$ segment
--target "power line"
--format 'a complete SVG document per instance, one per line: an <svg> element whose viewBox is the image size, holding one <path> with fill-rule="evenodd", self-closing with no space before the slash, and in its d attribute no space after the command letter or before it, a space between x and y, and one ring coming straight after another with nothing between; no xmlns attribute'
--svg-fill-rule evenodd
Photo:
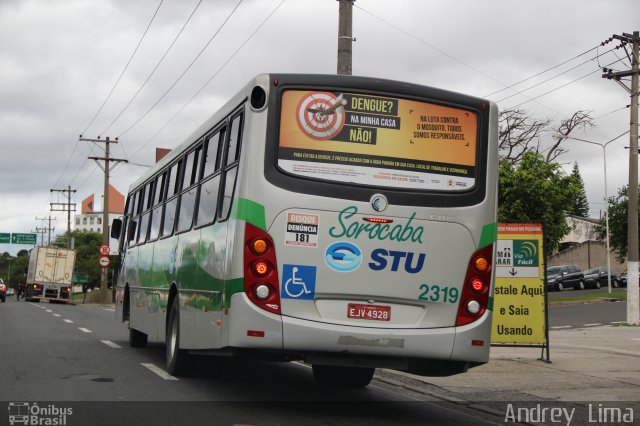
<svg viewBox="0 0 640 426"><path fill-rule="evenodd" d="M384 23L420 43L432 49L454 61L460 64L497 83L502 86L507 87L507 84L480 70L466 63L437 47L413 35L402 28L354 4L354 6L376 19ZM548 106L538 102L542 106L553 111L555 110Z"/></svg>
<svg viewBox="0 0 640 426"><path fill-rule="evenodd" d="M580 67L592 61L592 59L590 59L564 71L535 84L510 95L495 102L501 102L523 93L523 92L527 91L544 84L548 82Z"/></svg>
<svg viewBox="0 0 640 426"><path fill-rule="evenodd" d="M193 65L223 28L230 19L242 2L244 0L240 0L233 9L222 24L205 45L192 61L187 67L181 74L155 103L139 118L131 125L118 135L119 139L121 137L134 127L143 119L158 105L183 77Z"/></svg>
<svg viewBox="0 0 640 426"><path fill-rule="evenodd" d="M452 60L476 72L501 85L506 87L506 84L496 79L492 76L466 63L437 47L413 35L402 28L370 12L364 9L356 4L353 6L380 21L390 26L400 32L426 46L434 50Z"/></svg>
<svg viewBox="0 0 640 426"><path fill-rule="evenodd" d="M72 179L71 178L70 184L74 184L73 183L83 169L83 165L87 163L85 163L83 162L78 169L76 173ZM95 146L96 145L92 145L88 154L89 155L91 155L93 153Z"/></svg>
<svg viewBox="0 0 640 426"><path fill-rule="evenodd" d="M598 49L599 46L596 46L574 57L533 75L510 85L502 89L496 91L484 96L487 98L496 94L512 88L523 83L532 79L562 66L577 59L582 56L594 50ZM578 67L597 59L601 56L614 50L612 49L608 51L601 54L599 53L594 57L560 74L556 75L557 76L561 75Z"/></svg>
<svg viewBox="0 0 640 426"><path fill-rule="evenodd" d="M133 159L141 150L159 134L188 106L225 67L240 51L279 9L286 0L282 0L276 7L250 35L245 41L218 69L200 88L171 118L138 149L132 156Z"/></svg>
<svg viewBox="0 0 640 426"><path fill-rule="evenodd" d="M610 112L594 118L594 120L595 120L606 117L607 116L623 110L626 109L630 108L631 105L629 103L628 105Z"/></svg>
<svg viewBox="0 0 640 426"><path fill-rule="evenodd" d="M175 37L172 42L146 79L136 92L131 98L126 105L120 112L111 122L100 134L105 134L111 127L122 115L136 98L149 81L166 57L175 44L178 39L194 15L196 11L201 4L203 0L199 0L195 7L186 21L178 33Z"/></svg>
<svg viewBox="0 0 640 426"><path fill-rule="evenodd" d="M98 116L113 93L127 69L146 35L160 8L164 0L160 0L160 1L154 13L141 38L128 61L116 82L100 107L91 120L84 129L83 133L85 133ZM54 186L57 187L66 172L80 141L77 140L68 159ZM81 167L73 178L71 182L73 182L79 173L82 167Z"/></svg>
<svg viewBox="0 0 640 426"><path fill-rule="evenodd" d="M513 106L510 106L509 109L513 109L525 104L554 92L569 85L585 78L596 73L602 71L599 69L594 70L596 71L591 72L557 87L549 91L548 91L521 103ZM619 60L611 63L607 67L620 61Z"/></svg>
<svg viewBox="0 0 640 426"><path fill-rule="evenodd" d="M76 142L72 151L61 173L56 182L56 183L52 186L57 187L61 180L69 165L78 146L78 142Z"/></svg>
<svg viewBox="0 0 640 426"><path fill-rule="evenodd" d="M156 16L164 0L160 0L160 1L151 19L138 43L127 63L121 73L119 77L104 101L89 123L85 128L82 133L82 134L86 133L88 129L93 123L102 110L109 99L118 85L133 59L146 35Z"/></svg>

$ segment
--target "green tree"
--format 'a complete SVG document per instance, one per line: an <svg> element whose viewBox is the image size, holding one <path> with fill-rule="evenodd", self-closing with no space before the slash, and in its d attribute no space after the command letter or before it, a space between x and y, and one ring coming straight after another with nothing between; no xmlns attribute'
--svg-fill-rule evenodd
<svg viewBox="0 0 640 426"><path fill-rule="evenodd" d="M18 250L17 257L29 256L29 250L23 249L19 251Z"/></svg>
<svg viewBox="0 0 640 426"><path fill-rule="evenodd" d="M24 256L20 257L2 256L0 259L0 276L5 282L12 287L16 287L19 282L24 284L28 265L29 258Z"/></svg>
<svg viewBox="0 0 640 426"><path fill-rule="evenodd" d="M533 152L526 152L517 164L505 158L500 160L499 177L499 203L498 216L500 221L536 222L543 221L545 228L544 243L546 252L551 253L557 249L561 240L570 230L564 214L571 208L572 202L576 195L576 187L571 177L566 175L558 163L548 163L541 154Z"/></svg>
<svg viewBox="0 0 640 426"><path fill-rule="evenodd" d="M580 174L577 162L575 162L570 177L574 186L575 195L572 201L572 204L568 212L573 215L588 218L589 206L584 185L584 182Z"/></svg>
<svg viewBox="0 0 640 426"><path fill-rule="evenodd" d="M102 237L101 233L95 232L73 231L72 236L75 240L76 257L75 272L77 276L89 276L89 287L99 286L100 284L99 248L102 241Z"/></svg>
<svg viewBox="0 0 640 426"><path fill-rule="evenodd" d="M617 195L609 197L608 201L609 221L610 246L616 257L619 262L624 262L626 258L628 249L628 184L619 189ZM595 227L599 239L606 240L606 218L602 217L599 224ZM639 223L640 221L640 213L639 215Z"/></svg>

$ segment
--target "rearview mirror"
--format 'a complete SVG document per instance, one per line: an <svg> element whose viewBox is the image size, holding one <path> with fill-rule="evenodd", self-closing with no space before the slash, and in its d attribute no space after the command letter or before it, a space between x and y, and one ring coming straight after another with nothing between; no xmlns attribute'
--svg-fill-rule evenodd
<svg viewBox="0 0 640 426"><path fill-rule="evenodd" d="M122 220L118 218L113 220L111 227L111 238L118 239L120 238L122 227Z"/></svg>

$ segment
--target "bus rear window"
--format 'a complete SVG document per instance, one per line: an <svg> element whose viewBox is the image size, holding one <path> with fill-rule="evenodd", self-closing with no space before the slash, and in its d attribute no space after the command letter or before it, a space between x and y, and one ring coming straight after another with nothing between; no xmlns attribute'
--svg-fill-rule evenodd
<svg viewBox="0 0 640 426"><path fill-rule="evenodd" d="M478 116L473 111L431 103L390 97L374 96L367 94L297 90L287 90L282 93L277 164L280 169L292 175L310 178L372 186L426 190L455 191L468 191L476 185L478 129Z"/></svg>

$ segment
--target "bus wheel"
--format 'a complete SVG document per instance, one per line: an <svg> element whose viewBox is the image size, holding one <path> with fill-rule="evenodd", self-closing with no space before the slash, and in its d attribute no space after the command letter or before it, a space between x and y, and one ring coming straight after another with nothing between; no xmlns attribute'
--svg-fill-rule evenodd
<svg viewBox="0 0 640 426"><path fill-rule="evenodd" d="M188 361L188 351L179 348L180 342L179 309L178 307L179 303L177 297L172 303L167 326L166 337L166 356L167 372L172 375L177 376L185 375Z"/></svg>
<svg viewBox="0 0 640 426"><path fill-rule="evenodd" d="M347 367L338 366L318 365L313 364L312 368L314 378L318 384L335 387L346 388L361 388L365 387L371 382L375 369L373 368Z"/></svg>
<svg viewBox="0 0 640 426"><path fill-rule="evenodd" d="M148 335L137 330L133 328L129 328L129 343L131 347L138 348L142 348L147 345Z"/></svg>

